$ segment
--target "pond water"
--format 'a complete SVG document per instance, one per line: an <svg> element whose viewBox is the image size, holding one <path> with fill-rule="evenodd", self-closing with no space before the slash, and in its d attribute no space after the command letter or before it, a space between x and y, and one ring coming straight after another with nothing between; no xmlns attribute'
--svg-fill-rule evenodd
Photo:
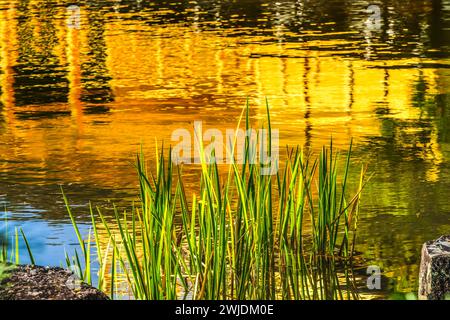
<svg viewBox="0 0 450 320"><path fill-rule="evenodd" d="M363 196L358 248L367 264L379 266L385 277L381 293L385 298L391 293L416 291L421 243L450 232L450 22L450 0L416 1L412 0L352 1L339 0L133 1L81 1L74 7L71 1L0 0L0 203L8 217L9 229L20 224L30 240L38 264L58 265L64 261L64 247L68 250L76 241L62 202L61 184L81 218L86 216L88 202L107 207L113 202L125 203L135 197L137 183L132 165L133 157L141 143L151 152L156 140L170 142L172 132L179 128L191 129L194 121L201 120L206 128L233 128L248 97L253 121L264 119L266 97L271 107L272 127L279 129L281 145L299 145L317 150L332 137L335 144L344 149L354 139L354 162L367 164L374 175Z"/></svg>

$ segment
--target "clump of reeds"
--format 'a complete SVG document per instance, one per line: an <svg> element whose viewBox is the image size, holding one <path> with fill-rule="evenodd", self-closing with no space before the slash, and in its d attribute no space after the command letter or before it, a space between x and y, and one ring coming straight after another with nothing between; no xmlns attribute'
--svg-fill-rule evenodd
<svg viewBox="0 0 450 320"><path fill-rule="evenodd" d="M22 228L14 227L14 235L11 235L11 239L8 230L8 222L5 216L3 223L4 223L5 227L5 231L0 238L0 263L6 264L5 263L18 265L20 262L20 247L19 243L21 237L24 242L27 250L29 259L31 264L33 265L35 264L35 260L27 238Z"/></svg>
<svg viewBox="0 0 450 320"><path fill-rule="evenodd" d="M108 290L114 297L116 285L115 280L118 273L123 273L135 299L337 299L358 298L353 286L351 269L355 240L361 191L365 182L362 169L359 185L352 195L348 193L351 144L343 162L339 163L340 158L332 146L323 148L318 158L314 159L299 148L288 150L284 164L275 175L260 175L260 165L249 161L249 142L245 143L243 164L229 163L227 172L223 173L216 164L208 164L203 153L198 188L187 192L180 167L173 166L170 149L166 158L164 151L158 153L155 171L149 172L142 152L135 158L139 184L140 204L129 211L121 213L115 208L112 222L100 209L91 209L92 225L99 265L99 287L106 290L105 277L111 282ZM91 234L85 243L65 197L66 204L80 242L84 264L77 253L72 262L79 265L85 280L91 280ZM99 245L99 227L106 229L108 241L106 248ZM248 107L245 127L249 128Z"/></svg>

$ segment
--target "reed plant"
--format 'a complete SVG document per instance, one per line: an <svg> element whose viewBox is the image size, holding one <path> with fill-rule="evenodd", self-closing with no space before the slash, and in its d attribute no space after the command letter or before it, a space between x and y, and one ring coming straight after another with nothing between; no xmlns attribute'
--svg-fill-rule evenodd
<svg viewBox="0 0 450 320"><path fill-rule="evenodd" d="M28 255L31 265L35 265L35 260L33 255L27 238L22 228L14 227L14 235L9 236L8 227L8 222L6 216L3 222L5 230L0 238L0 286L2 285L2 281L6 278L8 278L10 273L15 270L15 266L20 264L20 237L24 242L27 249Z"/></svg>
<svg viewBox="0 0 450 320"><path fill-rule="evenodd" d="M14 265L8 264L1 262L0 263L0 286L2 285L2 281L6 278L8 278L9 274L14 270Z"/></svg>
<svg viewBox="0 0 450 320"><path fill-rule="evenodd" d="M232 162L222 171L216 163L209 164L203 148L201 148L201 167L197 187L189 190L184 182L182 167L173 165L170 148L156 152L156 167L150 171L142 151L136 157L136 169L139 182L139 204L122 213L114 207L112 219L99 208L91 209L92 229L86 242L80 232L66 197L67 208L79 240L83 259L77 253L70 263L78 264L84 279L90 282L92 273L91 242L95 241L99 270L99 286L114 296L117 287L116 274L123 273L134 299L351 299L358 298L352 279L352 267L361 193L365 182L365 168L361 169L359 183L350 195L349 190L351 143L346 154L341 156L332 146L324 147L317 158L301 148L287 149L284 163L275 175L260 175L261 164L250 161L251 140L246 137L243 164ZM108 245L104 248L99 241L99 228L106 230ZM250 129L248 105L237 126L245 121L245 128ZM267 125L270 140L271 130L269 109L267 108ZM229 153L235 156L236 140ZM107 291L105 282L107 276L111 283Z"/></svg>

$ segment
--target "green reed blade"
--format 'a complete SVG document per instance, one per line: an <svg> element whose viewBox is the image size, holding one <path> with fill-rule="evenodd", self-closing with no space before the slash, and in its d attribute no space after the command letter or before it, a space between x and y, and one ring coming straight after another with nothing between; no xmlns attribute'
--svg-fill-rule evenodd
<svg viewBox="0 0 450 320"><path fill-rule="evenodd" d="M31 265L35 265L35 260L30 246L26 236L22 228L20 228L20 230L21 234L26 246L28 254L30 259Z"/></svg>

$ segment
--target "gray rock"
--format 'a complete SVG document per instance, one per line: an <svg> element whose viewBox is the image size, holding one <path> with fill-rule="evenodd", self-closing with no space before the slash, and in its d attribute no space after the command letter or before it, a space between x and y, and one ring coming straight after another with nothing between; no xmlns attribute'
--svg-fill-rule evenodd
<svg viewBox="0 0 450 320"><path fill-rule="evenodd" d="M422 252L419 279L419 288L418 297L422 300L440 300L444 299L450 295L450 236L443 236L436 240L426 242L422 248Z"/></svg>

